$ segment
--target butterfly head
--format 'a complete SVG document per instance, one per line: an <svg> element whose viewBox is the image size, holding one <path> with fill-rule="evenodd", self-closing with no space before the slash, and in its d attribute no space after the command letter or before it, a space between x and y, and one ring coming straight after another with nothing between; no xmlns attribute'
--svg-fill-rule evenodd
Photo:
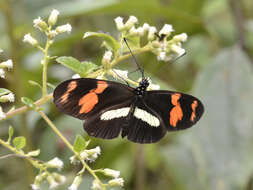
<svg viewBox="0 0 253 190"><path fill-rule="evenodd" d="M144 78L140 81L142 82L139 82L139 86L136 88L135 89L135 94L139 96L143 96L146 90L149 85L149 81L148 78Z"/></svg>

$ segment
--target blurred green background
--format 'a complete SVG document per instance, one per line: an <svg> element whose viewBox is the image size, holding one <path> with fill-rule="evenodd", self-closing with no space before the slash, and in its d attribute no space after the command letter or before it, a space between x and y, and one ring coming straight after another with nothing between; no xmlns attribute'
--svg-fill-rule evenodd
<svg viewBox="0 0 253 190"><path fill-rule="evenodd" d="M192 94L200 99L205 106L205 112L203 118L190 130L167 134L159 143L141 146L120 138L108 141L92 139L91 147L98 145L102 147L102 154L95 163L90 164L93 168L104 167L122 171L121 175L125 180L124 189L135 190L253 190L253 184L253 47L253 0L119 0L0 0L0 48L5 51L0 56L0 62L10 58L14 61L14 71L10 72L6 80L0 80L0 87L10 88L16 95L16 106L20 106L20 96L26 96L35 100L40 97L40 89L29 85L28 80L41 81L41 66L40 61L42 54L30 46L22 42L24 34L30 33L40 39L45 40L38 31L33 28L33 20L39 16L46 18L54 7L60 11L59 25L69 22L73 28L71 35L60 35L50 51L51 55L62 56L72 56L81 60L90 60L98 63L105 50L100 47L101 40L94 38L81 40L85 31L105 31L117 37L117 33L113 18L120 16L126 19L132 14L138 18L141 25L145 22L160 28L166 23L173 25L176 34L184 32L188 34L188 41L182 45L188 54L173 63L158 62L155 55L148 53L138 56L138 61L144 65L145 72L149 75L158 83L163 85L163 89L173 89ZM39 158L46 161L56 156L64 160L65 166L63 172L67 177L67 183L57 189L66 189L71 183L75 174L80 168L71 166L69 160L71 153L36 112L29 112L20 116L0 123L0 137L5 140L8 135L8 126L12 124L16 131L15 135L24 135L29 137L29 149L41 148L41 154ZM0 190L28 189L36 172L20 158L0 159ZM43 106L47 113L64 135L73 141L76 134L82 134L88 139L82 128L82 121L73 118L59 113L51 102ZM49 67L49 82L55 84L70 78L73 72L52 60ZM80 189L90 189L91 183L91 177L86 175ZM130 68L132 59L117 67ZM0 151L0 157L10 152L1 146ZM46 184L42 189L48 189Z"/></svg>

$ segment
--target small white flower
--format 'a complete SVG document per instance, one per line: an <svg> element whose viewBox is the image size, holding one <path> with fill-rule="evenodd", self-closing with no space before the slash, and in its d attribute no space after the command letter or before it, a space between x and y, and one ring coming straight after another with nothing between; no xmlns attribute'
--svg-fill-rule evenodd
<svg viewBox="0 0 253 190"><path fill-rule="evenodd" d="M2 51L4 50L0 49L0 53L4 52Z"/></svg>
<svg viewBox="0 0 253 190"><path fill-rule="evenodd" d="M149 31L149 27L150 27L148 23L144 23L143 26L143 30L146 31L144 32Z"/></svg>
<svg viewBox="0 0 253 190"><path fill-rule="evenodd" d="M62 184L66 182L66 177L55 172L53 173L52 174L52 175L56 181L57 182L60 184Z"/></svg>
<svg viewBox="0 0 253 190"><path fill-rule="evenodd" d="M76 164L80 163L80 160L74 155L75 156L71 156L70 159L70 163L75 165Z"/></svg>
<svg viewBox="0 0 253 190"><path fill-rule="evenodd" d="M10 59L6 61L1 63L0 64L1 67L5 67L9 69L13 68L13 61Z"/></svg>
<svg viewBox="0 0 253 190"><path fill-rule="evenodd" d="M171 34L170 33L174 31L172 25L168 24L165 24L161 30L160 29L159 35L163 34L167 36Z"/></svg>
<svg viewBox="0 0 253 190"><path fill-rule="evenodd" d="M58 18L59 12L58 10L54 9L53 9L48 19L49 26L50 25L52 26L56 24Z"/></svg>
<svg viewBox="0 0 253 190"><path fill-rule="evenodd" d="M157 58L160 62L161 59L161 61L165 61L166 57L166 52L162 52L164 51L160 52L158 56L157 57Z"/></svg>
<svg viewBox="0 0 253 190"><path fill-rule="evenodd" d="M123 17L122 19L122 17L118 17L114 19L114 20L116 24L117 29L120 30L124 29Z"/></svg>
<svg viewBox="0 0 253 190"><path fill-rule="evenodd" d="M31 186L32 190L40 190L40 186L36 184L31 184Z"/></svg>
<svg viewBox="0 0 253 190"><path fill-rule="evenodd" d="M29 33L25 35L23 41L28 43L34 46L36 46L38 43L36 39L32 37L30 33Z"/></svg>
<svg viewBox="0 0 253 190"><path fill-rule="evenodd" d="M126 23L125 22L125 26L128 30L129 29L135 24L139 21L138 20L135 16L130 16Z"/></svg>
<svg viewBox="0 0 253 190"><path fill-rule="evenodd" d="M49 30L48 36L52 39L53 37L54 39L57 34L58 34L56 30L52 30L50 32Z"/></svg>
<svg viewBox="0 0 253 190"><path fill-rule="evenodd" d="M187 39L187 34L185 33L181 33L183 34L175 35L173 38L173 40L177 42L185 42Z"/></svg>
<svg viewBox="0 0 253 190"><path fill-rule="evenodd" d="M36 28L37 28L42 31L46 31L48 27L45 21L42 20L41 17L37 17L39 18L33 20L34 26Z"/></svg>
<svg viewBox="0 0 253 190"><path fill-rule="evenodd" d="M136 30L138 35L141 36L145 35L144 34L144 30L143 27L138 27Z"/></svg>
<svg viewBox="0 0 253 190"><path fill-rule="evenodd" d="M112 186L123 186L124 185L124 181L123 178L115 178L117 179L113 179L108 182L109 185Z"/></svg>
<svg viewBox="0 0 253 190"><path fill-rule="evenodd" d="M62 169L64 164L58 157L55 157L55 158L51 160L46 163L47 166L53 168Z"/></svg>
<svg viewBox="0 0 253 190"><path fill-rule="evenodd" d="M156 27L152 26L149 27L148 36L148 40L153 40L155 38L155 34L157 31Z"/></svg>
<svg viewBox="0 0 253 190"><path fill-rule="evenodd" d="M0 109L0 120L1 120L6 118L6 114L1 110L3 109ZM0 108L1 108L1 107L0 106Z"/></svg>
<svg viewBox="0 0 253 190"><path fill-rule="evenodd" d="M47 180L50 186L48 187L51 189L53 189L57 187L58 185L59 187L59 183L56 182L53 176L49 175L47 178Z"/></svg>
<svg viewBox="0 0 253 190"><path fill-rule="evenodd" d="M101 190L101 187L98 181L97 180L93 180L92 187L93 190Z"/></svg>
<svg viewBox="0 0 253 190"><path fill-rule="evenodd" d="M138 34L136 29L135 26L132 26L129 31L129 34L133 36L136 36Z"/></svg>
<svg viewBox="0 0 253 190"><path fill-rule="evenodd" d="M67 32L70 33L72 29L72 26L70 24L66 24L64 25L59 26L56 28L56 32L60 34L61 33Z"/></svg>
<svg viewBox="0 0 253 190"><path fill-rule="evenodd" d="M72 79L76 79L81 78L79 74L74 74L72 77Z"/></svg>
<svg viewBox="0 0 253 190"><path fill-rule="evenodd" d="M128 78L128 71L126 70L113 69L113 70L116 74L115 73L114 77L119 79L124 78L124 79Z"/></svg>
<svg viewBox="0 0 253 190"><path fill-rule="evenodd" d="M80 185L82 181L82 176L79 175L75 177L73 183L72 182L71 186L68 187L68 190L77 190Z"/></svg>
<svg viewBox="0 0 253 190"><path fill-rule="evenodd" d="M15 98L13 93L9 93L9 94L4 95L0 97L0 102L14 102Z"/></svg>
<svg viewBox="0 0 253 190"><path fill-rule="evenodd" d="M89 155L87 159L87 160L91 161L95 161L97 159L98 155L102 154L101 153L101 150L99 146L96 147L96 148L88 150L85 150L85 152Z"/></svg>
<svg viewBox="0 0 253 190"><path fill-rule="evenodd" d="M179 56L182 56L185 52L185 50L179 46L178 46L174 44L171 45L171 50Z"/></svg>
<svg viewBox="0 0 253 190"><path fill-rule="evenodd" d="M82 160L86 160L88 157L89 156L87 152L86 151L88 150L85 150L80 153L80 158L81 156Z"/></svg>
<svg viewBox="0 0 253 190"><path fill-rule="evenodd" d="M102 62L105 63L110 63L110 62L112 58L113 53L110 51L106 51L103 57Z"/></svg>
<svg viewBox="0 0 253 190"><path fill-rule="evenodd" d="M106 168L103 170L105 175L110 176L114 178L118 178L120 175L120 171L113 170L108 168Z"/></svg>
<svg viewBox="0 0 253 190"><path fill-rule="evenodd" d="M1 78L5 78L5 74L4 70L0 68L0 76Z"/></svg>

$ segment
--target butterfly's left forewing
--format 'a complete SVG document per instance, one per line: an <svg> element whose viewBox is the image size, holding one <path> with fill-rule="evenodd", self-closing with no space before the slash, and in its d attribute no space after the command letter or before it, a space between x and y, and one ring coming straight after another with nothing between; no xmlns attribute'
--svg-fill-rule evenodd
<svg viewBox="0 0 253 190"><path fill-rule="evenodd" d="M153 109L156 110L163 120L168 131L180 130L188 128L195 124L200 118L202 115L204 111L204 109L203 105L200 100L199 100L195 97L190 95L178 92L169 91L165 91L161 90L162 91L147 91L147 96L146 94L145 100L146 104Z"/></svg>
<svg viewBox="0 0 253 190"><path fill-rule="evenodd" d="M85 120L84 124L84 128L89 135L92 136L109 139L117 137L119 134L123 123L130 109L130 105L133 97L134 96L133 89L123 84L118 83L114 82L87 78L82 78L78 79L74 79L66 81L57 86L54 92L54 102L57 108L64 113L65 113L83 120Z"/></svg>

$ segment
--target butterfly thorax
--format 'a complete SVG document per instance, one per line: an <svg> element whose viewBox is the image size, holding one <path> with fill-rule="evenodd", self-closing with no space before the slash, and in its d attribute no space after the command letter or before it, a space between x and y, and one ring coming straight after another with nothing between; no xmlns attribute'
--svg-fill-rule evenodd
<svg viewBox="0 0 253 190"><path fill-rule="evenodd" d="M149 82L147 78L143 78L141 82L140 82L138 87L134 89L134 93L138 96L141 97L143 97L145 93L148 86L149 86Z"/></svg>

